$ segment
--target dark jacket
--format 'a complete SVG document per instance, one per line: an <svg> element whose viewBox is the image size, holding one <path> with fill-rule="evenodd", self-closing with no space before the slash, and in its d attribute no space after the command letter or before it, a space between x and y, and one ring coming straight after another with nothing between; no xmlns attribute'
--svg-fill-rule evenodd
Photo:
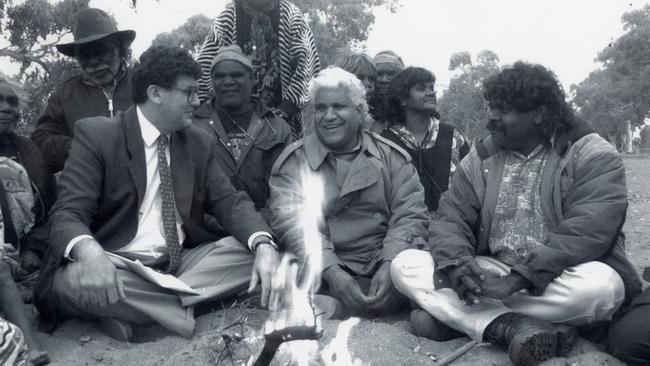
<svg viewBox="0 0 650 366"><path fill-rule="evenodd" d="M439 123L439 130L434 147L427 149L416 149L408 147L398 135L390 129L385 129L381 134L381 136L397 144L409 153L411 157L411 162L415 167L425 191L425 202L430 211L436 211L438 208L440 197L448 188L450 175L452 170L452 153L454 133L455 128L448 124ZM469 146L465 141L459 148L459 155L458 160L462 159L469 151Z"/></svg>
<svg viewBox="0 0 650 366"><path fill-rule="evenodd" d="M125 70L119 77L110 99L101 88L85 80L81 75L73 77L62 84L49 98L47 107L37 122L36 128L31 137L41 150L51 172L56 173L62 169L69 152L75 123L81 119L96 116L103 116L110 117L119 111L123 111L133 104L131 96L130 69ZM109 109L111 102L113 111Z"/></svg>
<svg viewBox="0 0 650 366"><path fill-rule="evenodd" d="M42 256L47 248L47 232L46 225L49 211L56 199L56 182L54 176L49 172L42 155L35 143L28 138L11 133L8 138L10 143L16 148L16 161L24 167L31 182L34 195L34 205L32 209L35 216L34 227L25 236L18 238L11 222L11 215L5 215L5 237L7 242L18 243L22 250L31 250ZM5 213L5 201L4 197L0 197L0 203Z"/></svg>
<svg viewBox="0 0 650 366"><path fill-rule="evenodd" d="M565 269L586 262L598 260L609 265L620 274L624 282L628 301L641 291L640 279L625 254L622 228L625 220L627 205L627 191L625 179L625 169L619 155L613 147L583 123L578 123L572 130L556 135L542 174L541 195L541 206L549 232L548 242L534 249L522 263L516 265L511 269L530 281L535 292L539 293ZM490 255L488 241L506 156L488 137L472 149L452 178L451 188L443 195L438 212L440 219L430 224L430 246L437 270L444 272L448 267L455 266L466 256Z"/></svg>
<svg viewBox="0 0 650 366"><path fill-rule="evenodd" d="M268 223L270 219L270 211L268 211L267 202L270 194L268 184L273 164L285 147L293 140L290 127L283 119L270 113L260 116L257 112L253 113L247 132L247 137L238 163L229 147L228 137L222 123L219 119L217 112L213 108L213 99L195 110L193 124L209 132L214 137L219 162L224 172L231 180L236 189L246 192L255 204L256 209L261 211Z"/></svg>
<svg viewBox="0 0 650 366"><path fill-rule="evenodd" d="M57 311L49 307L48 296L55 270L64 263L63 253L66 246L74 238L83 234L91 235L107 250L118 249L129 243L137 232L139 209L146 189L146 167L143 143L135 106L124 112L118 113L114 118L96 117L83 120L76 124L70 157L59 180L59 198L53 208L51 223L50 248L45 268L39 281L36 293L36 304L43 315L52 317ZM170 147L170 162L175 200L186 235L183 247L195 247L203 243L215 241L223 237L212 232L203 219L206 213L218 219L221 225L240 242L246 243L251 234L260 231L272 232L260 215L256 212L252 203L245 193L236 191L218 164L215 144L206 132L192 126L186 129L171 134Z"/></svg>

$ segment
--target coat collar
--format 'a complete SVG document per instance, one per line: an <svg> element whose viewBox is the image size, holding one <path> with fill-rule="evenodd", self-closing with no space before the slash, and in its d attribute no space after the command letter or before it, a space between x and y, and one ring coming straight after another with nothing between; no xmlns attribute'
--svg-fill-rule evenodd
<svg viewBox="0 0 650 366"><path fill-rule="evenodd" d="M316 170L320 167L327 156L332 151L322 144L315 133L312 133L304 138L304 145L305 153L311 169ZM360 148L362 152L367 152L377 158L381 158L381 154L375 142L367 130L362 130L360 133Z"/></svg>
<svg viewBox="0 0 650 366"><path fill-rule="evenodd" d="M234 154L229 147L228 140L228 136L216 111L213 107L215 99L213 98L201 105L194 113L196 118L209 120L208 126L216 135L223 147L229 152L230 156L236 163L236 167L235 171L239 170L244 162L254 143L260 136L264 129L264 124L269 122L265 121L266 117L262 117L254 108L249 125L246 132L249 135L245 138L243 147L238 160L236 159Z"/></svg>

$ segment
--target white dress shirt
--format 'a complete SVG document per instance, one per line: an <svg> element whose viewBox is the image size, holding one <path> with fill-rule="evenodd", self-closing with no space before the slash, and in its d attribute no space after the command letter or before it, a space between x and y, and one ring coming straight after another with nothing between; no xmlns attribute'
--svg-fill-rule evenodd
<svg viewBox="0 0 650 366"><path fill-rule="evenodd" d="M160 182L158 163L158 139L161 134L157 128L145 117L141 110L137 107L137 114L144 145L147 181L145 192L139 211L137 232L132 241L124 246L111 252L133 260L138 259L145 265L154 265L168 261L168 249L166 245L162 220L162 198L159 190ZM64 258L71 260L70 253L75 245L83 239L93 237L89 235L79 235L69 242L64 252ZM271 234L261 231L252 234L247 241L248 248L253 251L253 242L259 236L267 237L277 251L277 246L273 243ZM175 213L179 242L180 246L186 237L182 227L182 220L176 207ZM165 152L168 163L170 160L169 143Z"/></svg>
<svg viewBox="0 0 650 366"><path fill-rule="evenodd" d="M139 259L144 265L154 265L166 261L168 257L168 249L166 244L162 222L162 200L159 188L160 184L160 179L158 163L158 139L161 134L157 128L147 119L138 106L137 114L144 145L146 172L146 186L144 196L138 214L138 226L136 234L131 242L112 252L132 260ZM182 228L182 220L177 209L175 209L179 246L185 240L185 234ZM71 240L66 249L64 255L67 259L73 246L84 238L93 238L87 235L81 235ZM168 163L170 160L169 143L165 152Z"/></svg>

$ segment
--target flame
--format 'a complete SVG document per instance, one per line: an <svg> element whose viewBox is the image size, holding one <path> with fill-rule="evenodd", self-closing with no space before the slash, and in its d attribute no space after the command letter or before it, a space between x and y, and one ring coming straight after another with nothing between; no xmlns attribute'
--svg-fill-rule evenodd
<svg viewBox="0 0 650 366"><path fill-rule="evenodd" d="M322 350L322 360L326 366L362 366L365 364L359 359L353 359L347 348L347 344L352 327L360 322L360 318L354 317L340 323L335 338Z"/></svg>
<svg viewBox="0 0 650 366"><path fill-rule="evenodd" d="M296 223L302 229L303 243L301 258L297 258L294 254L288 253L284 255L273 279L274 292L276 292L269 307L272 312L264 325L265 333L269 334L273 331L293 326L313 326L320 330L322 328L319 320L316 316L311 301L313 295L320 285L322 266L322 245L319 227L322 217L322 205L324 194L324 187L321 177L311 172L308 167L301 174L301 181L302 202L298 202L294 207L289 207L297 219ZM318 343L314 341L294 341L283 343L277 354L291 354L292 363L302 365L309 364L318 353Z"/></svg>
<svg viewBox="0 0 650 366"><path fill-rule="evenodd" d="M296 220L295 224L300 226L303 237L301 258L297 258L294 254L288 253L284 255L273 279L274 292L276 292L269 307L271 313L263 328L266 334L292 326L313 326L320 331L322 327L312 304L311 299L320 286L322 267L322 245L319 227L323 217L324 185L322 178L306 168L301 172L301 183L302 201L289 208ZM301 340L283 343L277 353L280 359L291 358L280 363L285 364L310 365L320 357L326 366L364 366L360 359L353 359L347 348L347 344L352 327L360 322L360 318L351 318L339 324L336 336L319 354L318 342Z"/></svg>

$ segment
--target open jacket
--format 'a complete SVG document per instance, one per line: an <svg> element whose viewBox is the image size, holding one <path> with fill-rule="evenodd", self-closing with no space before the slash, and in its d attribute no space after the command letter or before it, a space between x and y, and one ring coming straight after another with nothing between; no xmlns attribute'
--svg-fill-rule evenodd
<svg viewBox="0 0 650 366"><path fill-rule="evenodd" d="M257 210L261 212L266 220L270 222L270 212L267 206L267 202L270 195L268 182L273 164L285 147L293 140L290 127L283 119L275 115L270 111L262 116L258 112L253 112L239 160L235 159L228 142L228 136L217 113L213 108L213 98L209 102L205 103L194 112L193 121L194 125L203 129L213 136L216 146L217 159L224 172L230 179L236 189L246 192L254 203Z"/></svg>
<svg viewBox="0 0 650 366"><path fill-rule="evenodd" d="M338 197L325 197L323 207L329 207L323 214L323 221L319 226L322 245L323 270L333 265L342 265L358 275L371 276L379 264L392 259L404 249L425 247L427 237L426 228L429 218L424 200L424 191L407 153L393 143L373 133L362 131L361 136L361 150L351 163ZM290 145L277 160L273 168L270 181L271 193L272 226L287 251L297 254L299 258L305 253L304 245L315 245L304 242L301 220L304 214L300 208L305 199L302 188L305 181L301 178L306 171L320 176L320 169L329 154L321 144L314 133ZM337 182L323 182L324 186ZM320 193L308 191L316 196Z"/></svg>
<svg viewBox="0 0 650 366"><path fill-rule="evenodd" d="M138 226L139 211L146 189L146 167L144 145L135 106L124 112L118 113L114 118L96 117L86 119L76 123L70 156L59 180L59 197L53 208L51 220L50 246L45 267L37 284L36 304L41 313L51 317L55 314L47 300L56 269L66 263L63 256L65 248L72 239L83 234L92 235L106 251L116 250L128 244L135 237ZM181 218L186 236L183 247L190 248L231 235L244 244L253 233L263 231L272 233L245 193L236 191L217 162L216 146L206 132L194 126L170 134L170 168L176 207ZM226 232L216 233L204 220L206 214L217 219Z"/></svg>
<svg viewBox="0 0 650 366"><path fill-rule="evenodd" d="M623 228L627 206L627 192L624 166L616 150L583 122L578 122L574 128L557 135L552 141L552 147L543 170L540 196L541 206L549 233L547 242L533 250L523 262L514 266L511 270L526 278L531 284L535 293L541 293L549 283L565 269L588 261L601 261L609 265L621 275L625 285L626 299L630 299L641 291L640 279L625 254ZM440 202L439 219L430 224L430 246L437 270L444 274L445 270L458 264L462 257L480 255L491 255L488 242L506 155L487 137L470 152L452 178L451 186Z"/></svg>

